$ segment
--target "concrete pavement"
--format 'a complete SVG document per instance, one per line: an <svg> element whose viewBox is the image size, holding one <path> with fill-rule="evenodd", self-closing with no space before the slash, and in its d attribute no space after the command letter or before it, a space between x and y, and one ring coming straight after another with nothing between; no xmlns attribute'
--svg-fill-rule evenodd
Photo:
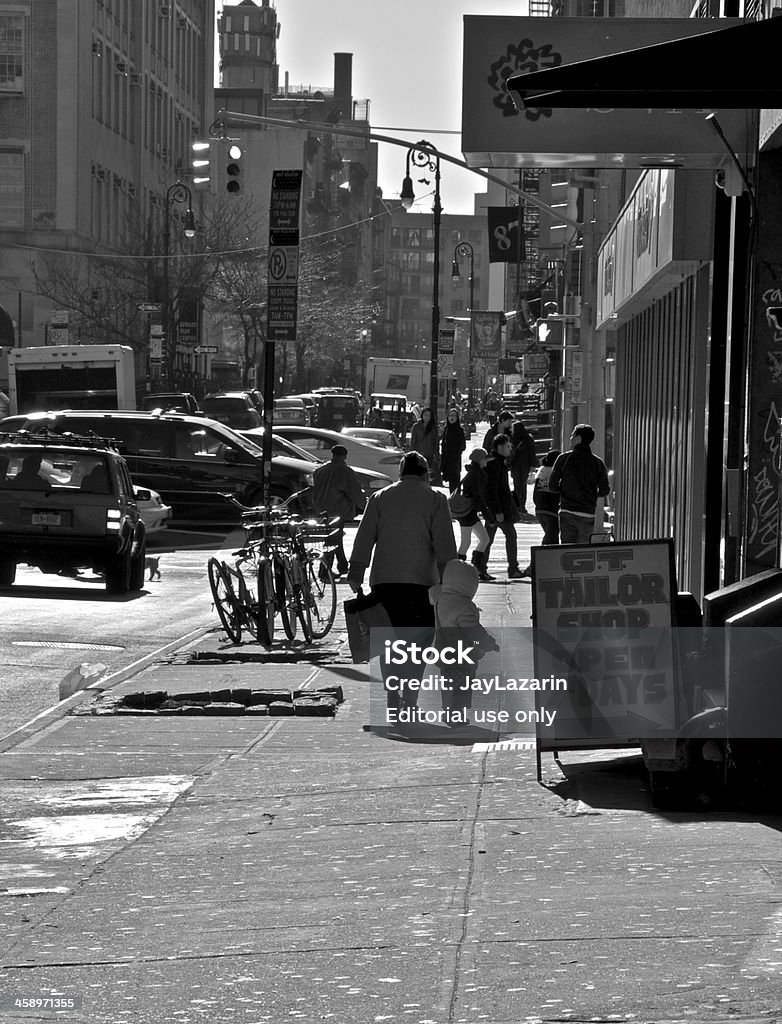
<svg viewBox="0 0 782 1024"><path fill-rule="evenodd" d="M713 814L662 814L651 809L637 752L570 752L559 767L547 754L540 786L531 750L397 741L363 731L368 715L367 671L347 659L342 613L331 635L313 647L277 644L271 654L251 643L232 649L216 628L112 686L112 693L341 685L346 698L334 719L87 716L55 715L0 756L0 1022L56 1019L52 1009L28 1010L14 1001L58 997L79 1003L56 1016L70 1022L262 1022L299 1021L517 1024L548 1021L771 1021L782 1015L782 946L780 818ZM530 586L502 581L481 586L477 599L488 627L530 624ZM525 523L519 527L521 559L541 531ZM491 572L502 567L496 544Z"/></svg>

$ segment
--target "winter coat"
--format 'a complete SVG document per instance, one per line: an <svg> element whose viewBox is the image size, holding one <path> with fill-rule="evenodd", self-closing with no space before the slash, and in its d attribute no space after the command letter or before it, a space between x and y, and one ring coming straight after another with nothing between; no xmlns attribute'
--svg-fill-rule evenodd
<svg viewBox="0 0 782 1024"><path fill-rule="evenodd" d="M595 515L597 497L609 494L609 485L606 467L603 461L593 454L589 445L581 443L574 446L570 452L564 452L556 459L549 482L550 489L560 493L560 511L570 511L584 515Z"/></svg>
<svg viewBox="0 0 782 1024"><path fill-rule="evenodd" d="M371 561L370 585L390 583L407 583L430 586L438 582L447 562L456 557L456 547L450 512L446 498L442 493L431 488L424 478L408 474L393 484L371 495L355 537L350 563L350 577L363 580L363 575Z"/></svg>
<svg viewBox="0 0 782 1024"><path fill-rule="evenodd" d="M539 462L536 453L534 439L520 420L513 424L511 432L512 453L509 466L524 475L528 475L531 468L538 466Z"/></svg>
<svg viewBox="0 0 782 1024"><path fill-rule="evenodd" d="M551 489L549 485L553 466L542 466L537 472L533 489L533 502L537 513L544 512L557 515L559 507L559 493Z"/></svg>
<svg viewBox="0 0 782 1024"><path fill-rule="evenodd" d="M448 479L459 477L461 470L462 453L466 450L466 440L464 432L459 423L452 424L447 423L442 433L440 442L441 456L440 470L443 477Z"/></svg>
<svg viewBox="0 0 782 1024"><path fill-rule="evenodd" d="M425 433L425 426L422 420L417 420L411 431L409 449L417 452L425 457L429 463L430 469L437 465L439 454L439 438L436 426L433 425L429 431Z"/></svg>
<svg viewBox="0 0 782 1024"><path fill-rule="evenodd" d="M517 518L517 509L510 490L507 467L503 458L496 456L489 459L486 466L487 480L487 504L493 519L499 514L503 515L505 521L514 522Z"/></svg>
<svg viewBox="0 0 782 1024"><path fill-rule="evenodd" d="M357 513L363 510L365 502L364 495L357 475L344 460L336 459L322 465L313 473L313 502L317 512L325 511L329 516L338 516L345 520L352 520Z"/></svg>
<svg viewBox="0 0 782 1024"><path fill-rule="evenodd" d="M479 580L477 571L473 565L456 558L446 563L441 584L431 587L429 591L430 602L435 606L436 622L436 646L449 646L460 638L464 641L479 645L483 652L499 649L494 639L481 624L479 610L473 600L477 591Z"/></svg>
<svg viewBox="0 0 782 1024"><path fill-rule="evenodd" d="M473 499L473 510L483 515L486 521L491 521L493 517L488 506L488 483L486 470L477 463L471 461L468 465L462 481L462 494Z"/></svg>

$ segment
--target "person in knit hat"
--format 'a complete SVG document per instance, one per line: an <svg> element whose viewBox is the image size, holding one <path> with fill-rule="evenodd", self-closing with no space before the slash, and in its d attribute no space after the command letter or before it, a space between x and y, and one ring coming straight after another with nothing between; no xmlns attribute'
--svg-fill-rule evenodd
<svg viewBox="0 0 782 1024"><path fill-rule="evenodd" d="M471 555L472 563L476 568L481 582L491 582L495 578L488 573L486 553L489 543L489 535L485 526L494 522L487 503L487 485L486 466L488 458L487 452L482 448L476 448L470 452L465 475L462 481L462 494L472 500L472 509L464 515L456 519L461 531L460 542L458 548L458 557L465 560L473 535L477 544Z"/></svg>
<svg viewBox="0 0 782 1024"><path fill-rule="evenodd" d="M480 611L473 600L479 585L478 571L475 566L456 558L445 564L441 584L429 588L429 600L434 605L435 617L435 646L439 649L456 645L459 639L475 648L471 658L476 661L486 653L499 650L499 646L480 621ZM450 667L448 673L453 679L451 690L441 690L443 708L448 709L451 719L448 724L455 725L464 724L466 712L471 706L471 689L462 687L475 670L473 666L465 665L463 671L457 666Z"/></svg>

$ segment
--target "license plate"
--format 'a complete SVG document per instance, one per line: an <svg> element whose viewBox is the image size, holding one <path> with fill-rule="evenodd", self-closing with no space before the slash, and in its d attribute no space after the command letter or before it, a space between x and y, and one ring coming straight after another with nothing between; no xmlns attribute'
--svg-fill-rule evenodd
<svg viewBox="0 0 782 1024"><path fill-rule="evenodd" d="M59 513L45 512L33 512L31 518L33 526L61 526L61 516Z"/></svg>

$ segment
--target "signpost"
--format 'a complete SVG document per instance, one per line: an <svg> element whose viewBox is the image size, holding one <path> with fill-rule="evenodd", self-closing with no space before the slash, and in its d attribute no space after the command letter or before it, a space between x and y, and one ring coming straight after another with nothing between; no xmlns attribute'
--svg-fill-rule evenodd
<svg viewBox="0 0 782 1024"><path fill-rule="evenodd" d="M271 466L275 363L275 342L280 341L294 341L296 337L298 289L301 191L303 173L301 169L273 171L272 178L269 223L269 250L267 300L267 334L264 351L263 422L263 499L267 509L271 502Z"/></svg>

